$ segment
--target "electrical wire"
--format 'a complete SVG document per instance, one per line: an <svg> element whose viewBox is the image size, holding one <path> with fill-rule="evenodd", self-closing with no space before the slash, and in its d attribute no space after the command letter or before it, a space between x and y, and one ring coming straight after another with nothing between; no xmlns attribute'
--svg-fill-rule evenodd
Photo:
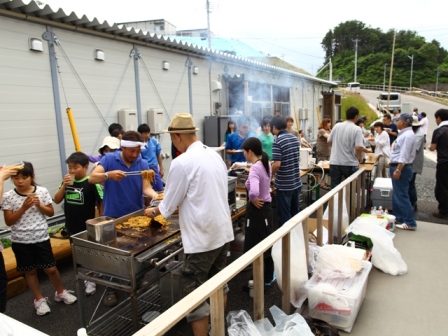
<svg viewBox="0 0 448 336"><path fill-rule="evenodd" d="M62 45L58 39L56 43L60 48L67 62L78 79L91 103L103 121L107 129L108 125L107 122L104 117L101 113L93 98L90 94L86 86L82 80L80 76L71 62Z"/></svg>

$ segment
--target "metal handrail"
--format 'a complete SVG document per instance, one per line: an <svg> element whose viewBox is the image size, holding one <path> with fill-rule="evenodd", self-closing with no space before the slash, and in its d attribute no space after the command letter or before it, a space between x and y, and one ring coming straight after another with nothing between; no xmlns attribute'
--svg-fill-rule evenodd
<svg viewBox="0 0 448 336"><path fill-rule="evenodd" d="M208 298L210 299L210 311L212 334L216 336L225 335L224 297L223 286L253 262L254 282L254 319L256 320L264 318L264 292L263 269L263 254L282 238L282 310L289 315L290 307L290 235L291 230L299 224L303 224L303 229L306 234L305 241L308 242L308 218L317 211L317 234L318 244L322 246L323 226L323 207L328 201L329 207L328 232L329 243L333 242L333 223L337 225L337 239L341 240L342 222L342 211L338 211L338 218L333 218L334 198L338 194L338 208L341 209L345 191L351 221L360 214L365 205L366 172L364 167L359 170L314 203L300 212L265 239L243 255L197 289L185 297L143 328L133 335L137 336L162 335L171 329L174 325Z"/></svg>

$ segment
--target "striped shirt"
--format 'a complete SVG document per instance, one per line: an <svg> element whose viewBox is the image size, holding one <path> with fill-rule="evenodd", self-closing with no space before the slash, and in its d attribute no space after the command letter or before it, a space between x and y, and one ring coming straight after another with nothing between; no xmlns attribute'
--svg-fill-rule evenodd
<svg viewBox="0 0 448 336"><path fill-rule="evenodd" d="M278 134L273 144L273 161L280 161L281 164L275 176L275 188L279 190L288 191L294 190L302 186L302 182L300 176L300 169L299 165L300 153L300 143L297 137L296 137L285 130L281 130Z"/></svg>

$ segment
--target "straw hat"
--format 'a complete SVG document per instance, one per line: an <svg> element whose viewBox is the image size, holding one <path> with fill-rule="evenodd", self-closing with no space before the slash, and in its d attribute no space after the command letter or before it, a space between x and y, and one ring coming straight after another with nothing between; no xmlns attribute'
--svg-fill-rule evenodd
<svg viewBox="0 0 448 336"><path fill-rule="evenodd" d="M421 123L419 121L417 116L413 116L413 120L412 125L413 127L417 126L421 126Z"/></svg>
<svg viewBox="0 0 448 336"><path fill-rule="evenodd" d="M98 151L99 151L100 154L102 154L102 150L107 146L111 149L119 149L120 147L120 141L118 138L110 136L106 136L103 140L102 144Z"/></svg>
<svg viewBox="0 0 448 336"><path fill-rule="evenodd" d="M193 133L198 131L199 129L195 127L195 124L192 116L188 113L179 113L174 116L169 125L168 130L165 130L162 132L167 133Z"/></svg>

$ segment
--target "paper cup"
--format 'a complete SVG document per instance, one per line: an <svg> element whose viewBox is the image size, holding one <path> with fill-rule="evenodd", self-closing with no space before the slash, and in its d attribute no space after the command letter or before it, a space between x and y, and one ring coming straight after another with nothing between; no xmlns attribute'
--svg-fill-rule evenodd
<svg viewBox="0 0 448 336"><path fill-rule="evenodd" d="M75 180L75 174L69 174L70 176L70 185L73 185Z"/></svg>

